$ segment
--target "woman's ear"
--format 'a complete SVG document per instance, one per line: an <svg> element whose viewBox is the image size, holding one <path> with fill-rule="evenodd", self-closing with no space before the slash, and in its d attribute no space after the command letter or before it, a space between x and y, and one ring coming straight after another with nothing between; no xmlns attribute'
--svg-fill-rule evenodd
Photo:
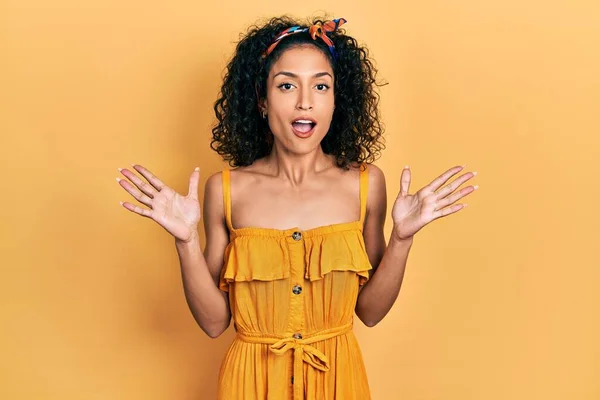
<svg viewBox="0 0 600 400"><path fill-rule="evenodd" d="M267 104L266 100L263 99L258 102L258 109L259 113L263 119L266 118L267 112L267 108L266 104Z"/></svg>
<svg viewBox="0 0 600 400"><path fill-rule="evenodd" d="M264 100L259 101L258 107L259 111L259 113L264 120L267 116L267 103L266 99L262 99Z"/></svg>

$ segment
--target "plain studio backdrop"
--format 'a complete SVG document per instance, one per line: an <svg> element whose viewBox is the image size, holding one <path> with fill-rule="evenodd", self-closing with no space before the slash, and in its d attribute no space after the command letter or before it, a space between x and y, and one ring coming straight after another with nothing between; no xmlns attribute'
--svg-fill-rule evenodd
<svg viewBox="0 0 600 400"><path fill-rule="evenodd" d="M91 400L172 400L215 399L219 365L234 335L232 326L218 339L209 339L196 324L185 302L173 238L156 223L126 211L118 202L132 199L116 182L117 168L140 162L177 191L187 193L188 178L195 166L201 166L200 197L207 177L226 166L209 147L213 108L226 66L241 32L261 18L287 13L300 18L328 13L329 18L345 17L347 32L369 47L381 80L390 83L380 89L382 118L386 128L387 148L376 164L385 171L388 188L387 239L393 224L389 212L398 192L402 166L412 166L412 193L450 167L466 163L480 189L465 200L470 207L426 226L415 238L399 298L385 320L369 329L355 317L355 330L361 344L374 400L591 400L600 399L600 279L598 249L600 58L600 4L596 1L365 1L241 2L74 0L4 0L0 5L1 228L0 399Z"/></svg>

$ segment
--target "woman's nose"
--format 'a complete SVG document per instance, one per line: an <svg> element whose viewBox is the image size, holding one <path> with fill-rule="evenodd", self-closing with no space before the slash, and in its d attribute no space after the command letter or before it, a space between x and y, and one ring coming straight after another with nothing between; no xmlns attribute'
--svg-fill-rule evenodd
<svg viewBox="0 0 600 400"><path fill-rule="evenodd" d="M296 107L299 109L306 110L312 109L312 100L311 96L310 91L309 89L305 89L300 91L300 95L298 101L298 103Z"/></svg>

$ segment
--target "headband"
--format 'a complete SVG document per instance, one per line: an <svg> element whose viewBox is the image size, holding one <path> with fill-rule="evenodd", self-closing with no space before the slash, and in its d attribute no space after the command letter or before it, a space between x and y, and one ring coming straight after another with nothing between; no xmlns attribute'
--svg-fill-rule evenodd
<svg viewBox="0 0 600 400"><path fill-rule="evenodd" d="M343 18L339 18L331 21L327 21L324 23L318 22L308 28L303 28L299 26L294 26L286 29L277 35L277 36L272 43L265 51L262 55L263 60L268 56L282 39L290 35L308 31L314 41L318 36L323 40L328 47L335 61L337 61L337 56L333 42L327 35L327 33L336 31L340 26L347 22L347 20Z"/></svg>

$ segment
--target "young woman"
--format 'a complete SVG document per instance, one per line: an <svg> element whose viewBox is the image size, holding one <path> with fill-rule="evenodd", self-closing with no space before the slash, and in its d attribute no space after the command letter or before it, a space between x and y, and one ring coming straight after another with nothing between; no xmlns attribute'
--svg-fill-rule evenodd
<svg viewBox="0 0 600 400"><path fill-rule="evenodd" d="M226 169L207 178L203 211L206 245L202 253L197 233L201 214L198 196L199 169L192 172L187 197L176 193L142 165L133 166L149 183L127 169L119 169L130 181L120 180L121 186L148 209L126 202L122 206L135 213L153 219L175 237L187 302L199 326L214 339L228 328L232 316L237 335L220 367L218 399L279 399L370 399L369 386L359 346L352 330L354 312L365 325L372 327L384 318L398 296L414 235L429 222L461 210L465 205L455 203L478 187L457 188L476 174L467 172L448 185L447 181L463 169L460 165L450 169L414 194L409 194L411 174L407 166L402 172L400 191L392 208L393 229L387 245L383 234L387 211L385 178L381 170L372 164L383 147L382 130L378 117L375 72L366 50L340 28L346 21L342 18L329 21L315 20L306 26L284 15L252 28L240 42L230 63L214 110L219 121L213 129L212 147L236 169Z"/></svg>

